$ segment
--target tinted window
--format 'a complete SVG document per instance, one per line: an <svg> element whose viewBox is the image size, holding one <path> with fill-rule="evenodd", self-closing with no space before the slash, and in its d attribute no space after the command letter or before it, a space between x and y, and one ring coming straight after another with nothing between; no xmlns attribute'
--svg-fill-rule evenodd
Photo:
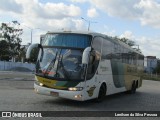
<svg viewBox="0 0 160 120"><path fill-rule="evenodd" d="M111 59L112 57L113 50L114 46L114 44L108 40L104 39L103 41L102 50L102 59Z"/></svg>
<svg viewBox="0 0 160 120"><path fill-rule="evenodd" d="M118 62L121 61L121 46L119 44L115 43L114 42L114 47L113 54L112 58L113 60Z"/></svg>
<svg viewBox="0 0 160 120"><path fill-rule="evenodd" d="M45 41L44 39L43 45L48 46L56 46L69 47L84 48L88 47L89 45L90 47L91 40L91 36L87 35L77 34L49 34L45 37Z"/></svg>
<svg viewBox="0 0 160 120"><path fill-rule="evenodd" d="M103 38L99 37L95 37L92 44L92 48L94 48L94 50L99 51L97 52L101 53L101 47Z"/></svg>

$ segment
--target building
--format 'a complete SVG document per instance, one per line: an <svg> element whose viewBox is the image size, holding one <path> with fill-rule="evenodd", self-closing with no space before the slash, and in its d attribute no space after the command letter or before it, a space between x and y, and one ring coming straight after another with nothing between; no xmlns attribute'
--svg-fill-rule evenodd
<svg viewBox="0 0 160 120"><path fill-rule="evenodd" d="M146 56L144 60L145 72L148 73L153 73L154 70L157 66L158 58L157 60L156 56Z"/></svg>

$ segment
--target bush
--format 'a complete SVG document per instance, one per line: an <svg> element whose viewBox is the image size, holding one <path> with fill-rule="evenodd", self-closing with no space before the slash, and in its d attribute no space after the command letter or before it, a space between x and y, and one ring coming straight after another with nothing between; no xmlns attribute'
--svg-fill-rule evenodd
<svg viewBox="0 0 160 120"><path fill-rule="evenodd" d="M160 81L160 75L151 74L153 75L149 74L144 74L142 77L142 79L149 80Z"/></svg>

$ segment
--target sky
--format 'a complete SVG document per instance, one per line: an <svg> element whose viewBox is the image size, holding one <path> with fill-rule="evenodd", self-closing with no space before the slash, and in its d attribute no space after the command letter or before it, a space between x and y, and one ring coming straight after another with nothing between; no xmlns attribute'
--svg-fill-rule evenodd
<svg viewBox="0 0 160 120"><path fill-rule="evenodd" d="M125 37L132 40L136 42L136 43L142 51L145 56L155 56L160 59L160 0L0 0L0 22L10 23L15 20L19 22L20 26L23 30L22 40L22 44L24 45L31 42L31 29L32 31L32 37L33 43L39 43L41 34L45 34L48 31L63 30L61 29L70 30L83 30L87 31L90 20L90 31L101 33L111 36L117 36L121 38Z"/></svg>

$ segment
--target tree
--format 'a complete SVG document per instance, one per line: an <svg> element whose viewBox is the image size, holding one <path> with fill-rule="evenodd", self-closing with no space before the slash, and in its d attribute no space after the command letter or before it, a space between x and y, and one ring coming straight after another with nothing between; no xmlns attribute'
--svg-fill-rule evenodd
<svg viewBox="0 0 160 120"><path fill-rule="evenodd" d="M135 45L135 42L126 38L120 38L119 40L132 47L133 46Z"/></svg>
<svg viewBox="0 0 160 120"><path fill-rule="evenodd" d="M20 29L20 24L16 21L12 21L12 23L1 23L0 29L1 37L2 38L6 41L9 47L8 46L9 51L10 52L5 54L8 55L10 57L15 57L17 54L19 57L20 48L22 40L20 37L22 35L23 31L24 30ZM3 50L4 48L5 50L5 46L1 46Z"/></svg>
<svg viewBox="0 0 160 120"><path fill-rule="evenodd" d="M26 61L26 52L27 50L25 46L21 46L20 49L18 59L19 61L24 62Z"/></svg>
<svg viewBox="0 0 160 120"><path fill-rule="evenodd" d="M133 47L133 46L137 46L135 42L135 41L127 39L128 38L119 38L116 36L112 38L116 39L114 40L118 40L130 46L131 47L135 50L141 52L142 52L140 48L139 50L139 46L138 44L138 48L134 48Z"/></svg>
<svg viewBox="0 0 160 120"><path fill-rule="evenodd" d="M9 56L9 45L5 40L1 40L0 43L0 60L4 61L3 60L9 61L10 57Z"/></svg>

